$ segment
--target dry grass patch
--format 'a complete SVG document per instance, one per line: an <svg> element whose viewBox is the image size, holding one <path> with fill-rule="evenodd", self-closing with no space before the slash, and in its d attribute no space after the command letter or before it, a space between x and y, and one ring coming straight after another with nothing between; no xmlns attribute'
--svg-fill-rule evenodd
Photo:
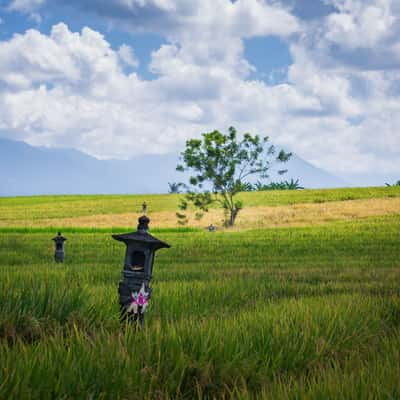
<svg viewBox="0 0 400 400"><path fill-rule="evenodd" d="M355 200L331 202L316 204L297 204L285 206L262 207L245 207L239 214L236 225L237 228L251 228L297 226L309 226L318 225L328 222L343 220L348 220L380 216L400 214L400 198L386 198L382 199ZM137 219L140 214L136 213L119 213L117 214L102 214L87 216L60 218L39 219L28 221L1 221L1 226L35 226L48 227L53 226L76 227L93 227L97 228L108 227L125 227L130 230L135 228ZM188 212L190 220L188 225L195 227L207 227L210 223L221 227L223 218L223 209L212 209L199 221L195 221L194 212ZM151 227L179 227L175 212L170 211L151 212Z"/></svg>
<svg viewBox="0 0 400 400"><path fill-rule="evenodd" d="M261 227L304 226L318 225L329 222L341 220L348 220L380 216L400 214L400 199L395 198L393 199L374 199L362 200L342 201L317 204L297 204L288 206L266 207L261 207L244 209L238 218L238 227L242 226Z"/></svg>

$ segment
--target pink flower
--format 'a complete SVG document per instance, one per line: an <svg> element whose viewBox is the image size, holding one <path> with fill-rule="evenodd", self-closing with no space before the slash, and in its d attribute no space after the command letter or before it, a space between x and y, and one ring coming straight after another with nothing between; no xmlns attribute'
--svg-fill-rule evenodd
<svg viewBox="0 0 400 400"><path fill-rule="evenodd" d="M140 312L143 314L145 311L148 304L149 297L149 293L145 291L144 285L143 284L139 292L135 292L131 294L132 300L130 305L128 309L128 312L132 312L137 315L140 306Z"/></svg>

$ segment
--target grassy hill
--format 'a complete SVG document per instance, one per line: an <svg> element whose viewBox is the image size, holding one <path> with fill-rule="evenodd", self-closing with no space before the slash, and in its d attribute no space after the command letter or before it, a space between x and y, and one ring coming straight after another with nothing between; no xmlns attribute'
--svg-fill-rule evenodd
<svg viewBox="0 0 400 400"><path fill-rule="evenodd" d="M400 191L397 187L316 191L245 193L243 198L250 211L236 229L211 233L197 228L174 228L167 217L157 219L160 213L174 214L178 196L81 196L10 198L0 198L0 399L74 399L79 398L130 399L258 398L267 399L391 399L400 397L400 258ZM118 320L117 287L123 262L124 246L110 238L110 231L120 228L118 216L127 214L125 226L135 227L135 213L144 199L149 205L152 225L159 238L171 244L172 248L158 252L154 268L153 293L144 333L121 328ZM51 237L56 226L67 232L66 260L63 265L54 265ZM89 225L94 214L98 225Z"/></svg>
<svg viewBox="0 0 400 400"><path fill-rule="evenodd" d="M0 227L86 227L130 227L135 226L143 201L147 202L152 221L152 226L157 228L168 227L179 227L175 218L180 195L99 195L8 197L0 197ZM248 223L253 219L259 220L260 215L278 216L281 220L279 212L293 214L293 210L306 209L301 216L314 213L328 215L327 210L347 208L348 214L354 213L357 218L360 209L363 216L385 215L390 214L398 210L400 195L400 187L372 187L366 188L284 191L249 192L240 194L239 198L244 202L245 208L239 215L238 224L252 228L260 227L259 224ZM209 217L198 223L192 219L188 225L192 226L203 227L210 223L219 224L223 216L220 210L212 210ZM343 219L343 215L336 215L331 220ZM280 206L293 206L282 209L271 208ZM272 226L268 219L262 226ZM340 203L335 205L330 205L331 201ZM355 200L365 200L365 202L352 202ZM378 203L376 199L386 200ZM365 210L369 210L369 214L365 215ZM315 207L303 206L305 204ZM371 207L376 210L371 212Z"/></svg>

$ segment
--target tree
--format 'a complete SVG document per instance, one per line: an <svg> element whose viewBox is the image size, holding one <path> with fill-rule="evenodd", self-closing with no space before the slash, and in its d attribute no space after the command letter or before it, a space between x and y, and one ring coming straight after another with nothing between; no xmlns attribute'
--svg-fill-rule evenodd
<svg viewBox="0 0 400 400"><path fill-rule="evenodd" d="M226 136L217 130L207 133L203 133L201 139L191 139L186 142L186 148L181 154L182 165L177 166L177 171L191 171L190 183L186 186L187 192L179 207L184 211L190 203L202 211L207 212L209 207L215 203L219 203L226 212L225 226L233 226L239 212L243 206L242 202L236 199L236 195L250 184L247 180L251 175L257 175L261 178L268 178L267 173L271 166L272 161L285 162L291 157L291 153L287 153L280 149L278 153L273 145L267 146L269 137L260 138L257 134L253 136L249 133L245 133L241 139L237 138L236 128L230 127ZM279 170L278 174L283 174L287 170Z"/></svg>

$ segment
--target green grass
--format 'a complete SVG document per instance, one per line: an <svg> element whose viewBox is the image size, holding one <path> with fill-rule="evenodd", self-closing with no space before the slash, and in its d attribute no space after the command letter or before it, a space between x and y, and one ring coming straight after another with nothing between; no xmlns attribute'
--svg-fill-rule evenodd
<svg viewBox="0 0 400 400"><path fill-rule="evenodd" d="M179 200L179 195L165 195L97 195L85 196L81 195L67 196L44 196L0 198L0 227L2 221L29 221L47 218L56 218L76 217L90 215L108 214L134 212L139 212L144 200L148 203L150 212L165 211L177 211ZM241 193L239 197L246 207L271 206L304 203L321 203L331 201L340 201L362 199L392 197L400 197L400 187L372 187L370 188L351 188L339 189L280 191L255 192Z"/></svg>
<svg viewBox="0 0 400 400"><path fill-rule="evenodd" d="M93 227L64 227L60 225L56 226L46 227L0 227L0 233L51 233L55 234L58 230L62 230L64 234L73 233L119 233L124 232L128 229L125 227L107 227L103 228ZM183 226L185 227L169 228L159 228L157 227L151 230L152 233L160 233L175 232L179 233L198 232L203 230L195 227L191 227ZM135 227L132 227L132 231L136 229Z"/></svg>
<svg viewBox="0 0 400 400"><path fill-rule="evenodd" d="M154 269L153 296L147 316L145 332L135 333L128 327L121 327L118 321L117 287L123 263L124 245L111 239L111 228L94 230L72 229L66 235L66 262L62 265L53 263L52 231L47 228L19 230L1 229L0 234L0 399L193 399L197 398L334 399L400 399L400 258L400 215L322 225L318 227L267 229L242 232L207 232L192 230L158 230L157 236L171 244L171 249L158 251Z"/></svg>

